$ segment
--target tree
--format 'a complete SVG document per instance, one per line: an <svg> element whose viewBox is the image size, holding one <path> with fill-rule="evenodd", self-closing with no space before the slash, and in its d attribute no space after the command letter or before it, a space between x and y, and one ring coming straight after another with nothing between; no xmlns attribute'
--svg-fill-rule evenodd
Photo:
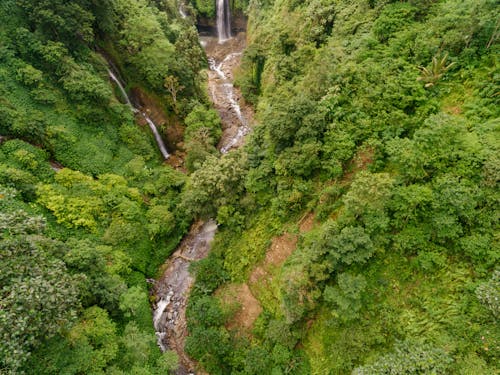
<svg viewBox="0 0 500 375"><path fill-rule="evenodd" d="M155 238L167 235L174 229L175 225L175 219L173 214L169 211L169 207L164 205L155 205L150 207L146 215L148 221L147 228L152 239Z"/></svg>
<svg viewBox="0 0 500 375"><path fill-rule="evenodd" d="M188 316L189 322L195 325L207 327L212 326L220 326L225 322L225 317L221 307L220 302L217 298L210 296L204 296L196 300L189 309Z"/></svg>
<svg viewBox="0 0 500 375"><path fill-rule="evenodd" d="M332 306L333 308L332 314L336 317L345 322L350 321L359 317L359 311L362 307L362 297L367 285L365 277L362 275L355 275L348 273L341 273L337 279L338 281L337 286L327 286L323 293L326 303Z"/></svg>
<svg viewBox="0 0 500 375"><path fill-rule="evenodd" d="M120 338L121 343L125 350L123 358L122 368L127 369L134 366L145 367L150 359L153 350L157 350L154 336L145 332L141 332L134 322L130 322L125 327L123 334Z"/></svg>
<svg viewBox="0 0 500 375"><path fill-rule="evenodd" d="M176 352L171 350L166 350L156 362L157 371L158 375L164 375L165 373L174 372L179 366L179 357Z"/></svg>
<svg viewBox="0 0 500 375"><path fill-rule="evenodd" d="M0 213L0 285L1 289L0 300L0 366L15 372L21 368L35 346L43 340L60 332L75 316L78 303L77 277L70 276L64 263L53 256L64 248L63 243L44 237L43 232L45 224L41 217L34 217L23 211L16 211L11 213Z"/></svg>
<svg viewBox="0 0 500 375"><path fill-rule="evenodd" d="M29 0L20 0L19 3L25 11L30 22L47 37L53 39L73 43L78 42L81 40L88 43L92 42L94 37L93 27L94 17L88 6L89 2L84 0L68 2L61 0L37 0L33 1Z"/></svg>
<svg viewBox="0 0 500 375"><path fill-rule="evenodd" d="M188 214L205 218L216 217L217 209L221 206L235 203L244 189L244 178L246 161L244 155L237 152L232 152L219 159L212 156L207 158L203 166L192 174L184 191L181 204Z"/></svg>
<svg viewBox="0 0 500 375"><path fill-rule="evenodd" d="M430 68L422 67L418 67L421 72L421 76L417 79L424 82L427 89L437 84L438 82L444 75L455 63L445 64L448 57L448 54L446 54L442 57L433 56L432 63Z"/></svg>
<svg viewBox="0 0 500 375"><path fill-rule="evenodd" d="M164 86L166 90L170 93L170 96L172 101L172 105L175 112L176 113L178 113L177 98L177 94L184 89L184 85L183 87L179 82L178 78L170 75L164 78Z"/></svg>
<svg viewBox="0 0 500 375"><path fill-rule="evenodd" d="M68 341L72 355L68 358L63 358L67 365L61 364L61 368L67 368L69 373L100 373L117 357L119 346L115 323L109 317L108 313L104 310L96 306L93 306L84 311L80 321L68 332Z"/></svg>
<svg viewBox="0 0 500 375"><path fill-rule="evenodd" d="M229 353L231 349L231 345L229 340L229 336L224 327L195 327L190 333L186 340L185 349L188 354L199 361L204 368L212 374L216 375L223 374L228 363L226 357Z"/></svg>
<svg viewBox="0 0 500 375"><path fill-rule="evenodd" d="M479 285L476 290L476 295L483 305L485 305L497 319L500 315L500 270L495 270L490 280Z"/></svg>

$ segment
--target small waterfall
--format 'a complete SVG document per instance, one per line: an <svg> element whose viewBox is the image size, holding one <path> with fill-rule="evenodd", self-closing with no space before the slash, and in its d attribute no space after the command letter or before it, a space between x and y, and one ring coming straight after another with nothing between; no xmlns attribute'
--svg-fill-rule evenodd
<svg viewBox="0 0 500 375"><path fill-rule="evenodd" d="M157 304L157 306L154 312L153 319L153 324L155 329L155 333L157 338L157 342L162 352L168 350L164 343L164 339L166 335L163 327L165 324L165 311L171 302L171 299L174 292L170 292L165 298L161 298Z"/></svg>
<svg viewBox="0 0 500 375"><path fill-rule="evenodd" d="M128 106L135 112L137 112L137 109L133 107L133 106L121 82L118 78L112 71L108 69L108 72L109 76L113 82L117 85L120 91Z"/></svg>
<svg viewBox="0 0 500 375"><path fill-rule="evenodd" d="M217 12L217 17L216 19L218 35L218 39L219 43L221 43L231 38L231 18L230 13L229 0L216 0Z"/></svg>
<svg viewBox="0 0 500 375"><path fill-rule="evenodd" d="M156 126L152 120L144 113L141 113L144 118L148 124L153 134L164 159L168 159L170 156L162 139L158 131Z"/></svg>
<svg viewBox="0 0 500 375"><path fill-rule="evenodd" d="M110 78L119 88L121 93L127 104L131 109L135 113L140 113L146 121L152 132L154 136L160 151L164 159L168 159L170 156L162 139L157 129L157 127L151 119L146 113L140 111L134 107L121 82L118 78L112 71L108 69L108 73Z"/></svg>
<svg viewBox="0 0 500 375"><path fill-rule="evenodd" d="M189 271L190 262L205 258L210 250L212 241L217 230L217 224L213 219L206 222L194 224L188 234L175 252L166 263L162 277L155 283L154 292L157 302L153 312L153 323L157 339L157 343L163 353L166 350L182 350L184 346L179 346L179 337L187 336L187 331L185 314L189 293L194 281ZM188 365L184 370L176 372L176 374L187 374L190 367L195 367L190 363L186 363L187 356L181 356L181 367Z"/></svg>
<svg viewBox="0 0 500 375"><path fill-rule="evenodd" d="M180 1L178 9L179 13L183 19L186 19L188 16L184 9L184 4L185 3L181 2Z"/></svg>

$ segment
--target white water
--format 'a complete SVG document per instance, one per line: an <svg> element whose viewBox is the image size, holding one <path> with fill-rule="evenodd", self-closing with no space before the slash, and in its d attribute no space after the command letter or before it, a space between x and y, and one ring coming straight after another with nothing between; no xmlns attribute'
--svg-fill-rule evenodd
<svg viewBox="0 0 500 375"><path fill-rule="evenodd" d="M132 105L131 101L126 92L121 82L115 74L110 70L108 70L109 76L113 82L117 85L121 93L127 104L131 109L135 113L141 113L141 114L148 124L154 136L160 151L164 159L168 159L170 156L162 139L157 129L157 127L151 119L146 113L140 111Z"/></svg>
<svg viewBox="0 0 500 375"><path fill-rule="evenodd" d="M216 0L217 12L217 17L216 19L218 35L218 39L219 43L221 43L231 38L231 30L230 13L229 0Z"/></svg>
<svg viewBox="0 0 500 375"><path fill-rule="evenodd" d="M173 293L169 293L165 298L160 299L154 312L153 318L153 322L157 339L157 342L162 352L166 351L168 349L163 342L167 332L164 332L163 327L166 323L161 321L164 320L164 314L165 310L170 304Z"/></svg>
<svg viewBox="0 0 500 375"><path fill-rule="evenodd" d="M160 329L160 325L161 319L166 308L170 303L171 297L172 294L168 294L166 298L164 300L163 298L158 302L157 307L155 310L153 319L154 327L158 332Z"/></svg>
<svg viewBox="0 0 500 375"><path fill-rule="evenodd" d="M142 113L142 115L145 119L154 135L156 141L164 159L168 159L170 156L162 139L158 131L156 126L152 120L144 113Z"/></svg>
<svg viewBox="0 0 500 375"><path fill-rule="evenodd" d="M213 58L208 59L210 69L216 73L223 82L222 84L223 92L232 110L236 115L240 123L236 134L220 148L220 152L225 154L239 142L250 130L247 120L244 117L241 111L241 107L235 99L234 88L233 84L229 80L223 70L224 64L235 57L241 55L241 53L231 53L224 58L221 63L217 64ZM212 95L214 98L215 94L213 91Z"/></svg>
<svg viewBox="0 0 500 375"><path fill-rule="evenodd" d="M156 333L158 345L163 352L168 349L173 350L183 350L182 337L186 335L185 315L185 311L190 289L195 279L189 273L190 262L205 258L210 250L211 244L218 226L214 220L210 220L201 225L193 226L190 232L185 238L177 250L167 261L163 276L159 279L155 285L155 294L158 299L156 306L153 313L153 322ZM175 373L187 374L187 371L179 371Z"/></svg>
<svg viewBox="0 0 500 375"><path fill-rule="evenodd" d="M182 3L183 2L179 3L179 7L178 9L179 13L183 19L186 19L188 16L186 12L185 13L183 6L185 5Z"/></svg>
<svg viewBox="0 0 500 375"><path fill-rule="evenodd" d="M128 106L135 112L137 112L137 109L133 107L133 106L121 82L114 73L110 70L108 70L108 73L112 81L117 85L120 90L120 91Z"/></svg>

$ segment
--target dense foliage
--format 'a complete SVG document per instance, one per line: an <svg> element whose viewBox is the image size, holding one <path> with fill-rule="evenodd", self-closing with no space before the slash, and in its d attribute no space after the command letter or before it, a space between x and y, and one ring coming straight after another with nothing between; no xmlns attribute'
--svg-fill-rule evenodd
<svg viewBox="0 0 500 375"><path fill-rule="evenodd" d="M498 79L498 2L488 0L392 1L250 1L248 43L237 82L246 98L256 106L258 123L232 170L227 167L229 156L224 156L216 167L211 160L189 183L182 203L197 216L216 216L221 225L211 256L196 266L197 281L188 312L191 332L186 349L209 373L266 374L302 373L313 374L488 374L498 372L500 333L498 326L498 197L499 112ZM249 329L235 328L235 309L222 293L228 286L245 282L264 310ZM316 218L314 228L299 235L297 246L283 265L267 268L264 256L273 238L283 232L297 233L297 225L308 211ZM268 276L254 281L260 271Z"/></svg>
<svg viewBox="0 0 500 375"><path fill-rule="evenodd" d="M155 342L147 283L182 238L192 218L215 218L220 226L210 256L192 265L196 278L187 311L189 333L185 350L210 374L488 374L499 372L500 331L498 327L500 287L498 232L499 171L498 4L493 0L335 0L231 1L232 10L245 10L249 15L248 44L236 82L248 102L254 103L257 124L244 147L221 157L215 147L221 135L220 120L208 104L199 73L206 63L191 18L178 18L178 3L170 0L4 0L0 2L0 318L0 374L164 374L178 366L174 352L160 353ZM109 64L134 91L160 105L169 121L185 123L184 146L187 175L161 163L152 136L139 126L108 77ZM251 327L237 326L241 306L223 292L246 283L261 311ZM294 247L282 262L267 264L266 253L286 232L295 239L285 245ZM195 0L186 5L191 15L214 17L216 1ZM314 217L312 226L302 228L303 219Z"/></svg>
<svg viewBox="0 0 500 375"><path fill-rule="evenodd" d="M147 277L154 277L159 266L173 250L187 229L191 217L177 208L186 179L185 175L161 163L154 139L145 128L137 126L129 107L120 103L121 95L108 78L108 62L133 87L155 98L174 122L194 109L205 114L206 98L202 94L199 72L205 61L192 21L178 19L176 4L172 2L126 1L5 0L0 3L0 335L0 373L65 374L115 373L120 374L163 374L177 366L177 357L171 352L160 354L152 326ZM192 124L191 138L201 126ZM217 138L217 122L211 127Z"/></svg>

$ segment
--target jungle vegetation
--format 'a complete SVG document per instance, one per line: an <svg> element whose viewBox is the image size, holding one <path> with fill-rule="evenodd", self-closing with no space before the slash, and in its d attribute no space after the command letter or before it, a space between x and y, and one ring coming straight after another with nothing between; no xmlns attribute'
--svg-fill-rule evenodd
<svg viewBox="0 0 500 375"><path fill-rule="evenodd" d="M232 1L232 8L244 10L248 17L247 44L236 82L247 102L255 106L257 122L244 147L221 156L215 147L221 134L220 123L206 96L202 70L207 64L192 21L181 19L174 0L1 0L0 13L0 374L164 374L177 368L176 354L158 350L152 325L148 283L185 234L193 220L215 218L220 226L209 256L193 265L196 282L189 301L187 351L209 374L493 374L499 371L500 334L499 210L499 6L495 0L268 0ZM108 58L128 85L161 103L170 120L184 124L185 173L163 164L151 134L137 123L108 77ZM225 302L221 289L246 283L263 310L248 330L232 325L239 306ZM269 276L262 284L250 282L251 273L263 262L274 238L290 232L298 241L285 263L267 270ZM188 5L194 14L213 18L215 2L196 0ZM299 225L306 216L314 217L312 228L300 232Z"/></svg>

